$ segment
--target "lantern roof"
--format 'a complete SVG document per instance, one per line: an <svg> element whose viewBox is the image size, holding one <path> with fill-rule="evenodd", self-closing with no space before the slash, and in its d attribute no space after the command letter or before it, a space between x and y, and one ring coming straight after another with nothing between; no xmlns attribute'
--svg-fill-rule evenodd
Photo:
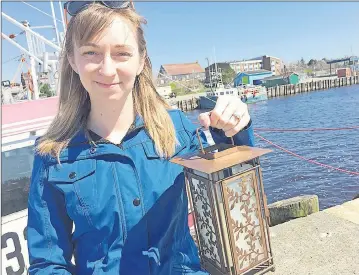
<svg viewBox="0 0 359 275"><path fill-rule="evenodd" d="M223 155L217 158L211 159L207 159L200 156L200 152L185 155L176 157L170 160L172 162L180 165L186 168L190 168L195 170L209 174L213 173L238 164L246 162L261 156L270 152L272 152L272 150L253 147L247 146L236 146L230 149L228 154Z"/></svg>

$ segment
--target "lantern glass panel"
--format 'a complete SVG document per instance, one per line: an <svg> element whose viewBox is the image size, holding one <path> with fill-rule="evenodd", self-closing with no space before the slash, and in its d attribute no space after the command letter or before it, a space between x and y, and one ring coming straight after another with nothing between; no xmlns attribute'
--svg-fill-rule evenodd
<svg viewBox="0 0 359 275"><path fill-rule="evenodd" d="M194 169L190 169L190 172L194 174L204 178L209 179L209 175L206 173L199 171L198 171Z"/></svg>
<svg viewBox="0 0 359 275"><path fill-rule="evenodd" d="M220 248L220 239L218 229L218 224L216 219L216 215L213 211L213 199L212 194L207 193L209 192L208 186L209 182L192 177L190 178L192 201L194 207L199 241L201 249L202 256L203 256L210 260L214 264L220 268L223 266L223 258L219 255L222 255Z"/></svg>
<svg viewBox="0 0 359 275"><path fill-rule="evenodd" d="M227 178L253 168L253 165L250 163L241 163L228 168L226 168L213 174L213 181L218 181L223 180Z"/></svg>
<svg viewBox="0 0 359 275"><path fill-rule="evenodd" d="M230 179L223 181L223 189L226 208L230 232L231 245L233 253L235 253L234 260L236 267L238 273L244 272L262 261L266 260L268 257L266 242L266 237L264 233L265 229L261 219L261 210L259 197L259 193L255 167L253 169Z"/></svg>

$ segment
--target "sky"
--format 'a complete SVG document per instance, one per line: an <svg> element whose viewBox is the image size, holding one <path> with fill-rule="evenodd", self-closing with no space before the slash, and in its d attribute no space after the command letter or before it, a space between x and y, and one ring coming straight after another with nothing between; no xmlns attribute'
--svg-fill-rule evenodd
<svg viewBox="0 0 359 275"><path fill-rule="evenodd" d="M154 72L158 72L161 64L165 64L199 62L203 68L207 66L206 58L220 62L245 59L265 55L269 55L281 58L285 62L292 62L304 58L307 62L312 58L316 59L327 58L337 58L349 55L359 55L359 2L184 2L136 2L135 6L137 11L147 19L148 23L145 29L149 55L152 62ZM2 4L2 11L8 15L19 21L28 20L32 26L53 25L53 19L21 2L4 2ZM16 72L19 61L7 61L22 53L7 41L2 38L2 80L12 79ZM2 32L6 34L19 33L20 29L2 18ZM49 2L26 2L38 8L47 13L51 14L51 6ZM56 31L49 29L36 30L48 39L53 39ZM15 38L18 43L26 47L26 41L23 34ZM58 0L54 4L56 17L61 20ZM59 31L63 31L62 24L58 22Z"/></svg>

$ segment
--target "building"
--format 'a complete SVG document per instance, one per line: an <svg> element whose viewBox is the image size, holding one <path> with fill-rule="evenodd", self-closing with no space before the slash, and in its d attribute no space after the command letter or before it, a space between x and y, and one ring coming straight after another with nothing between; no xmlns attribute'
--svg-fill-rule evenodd
<svg viewBox="0 0 359 275"><path fill-rule="evenodd" d="M359 57L355 56L351 56L353 57L350 57L349 63L352 75L359 75Z"/></svg>
<svg viewBox="0 0 359 275"><path fill-rule="evenodd" d="M271 56L270 56L264 55L266 56L262 56L262 69L268 70L273 72L273 75L280 75L282 74L282 70L283 64L281 60L281 59Z"/></svg>
<svg viewBox="0 0 359 275"><path fill-rule="evenodd" d="M234 80L234 85L235 87L240 85L242 84L259 85L261 84L261 80L265 78L273 75L273 72L271 71L260 69L262 70L258 70L243 72L237 74Z"/></svg>
<svg viewBox="0 0 359 275"><path fill-rule="evenodd" d="M237 73L249 71L254 71L263 69L262 66L262 58L260 57L256 58L255 58L247 60L237 61L233 61L229 62L230 65L233 70Z"/></svg>
<svg viewBox="0 0 359 275"><path fill-rule="evenodd" d="M235 72L237 74L244 72L249 72L266 70L272 72L272 75L280 75L282 72L282 68L283 64L280 59L272 56L265 55L246 60L238 61L233 61L216 63L218 73L218 77L221 77L222 72L231 67ZM205 85L210 83L209 75L210 71L213 85L216 81L216 68L214 63L209 66L205 68Z"/></svg>
<svg viewBox="0 0 359 275"><path fill-rule="evenodd" d="M298 74L293 72L290 72L286 75L282 75L267 77L261 80L261 84L267 88L272 87L283 85L294 84L298 84L299 82L299 76Z"/></svg>
<svg viewBox="0 0 359 275"><path fill-rule="evenodd" d="M157 90L158 94L165 98L170 98L170 97L172 93L172 89L170 85L166 86L156 87L156 92Z"/></svg>
<svg viewBox="0 0 359 275"><path fill-rule="evenodd" d="M240 61L233 61L229 62L229 64L233 70L237 73L249 71L264 70L272 71L274 76L275 75L280 75L282 72L282 68L283 64L281 60L281 59L271 56L263 55L265 56L256 57L251 59Z"/></svg>
<svg viewBox="0 0 359 275"><path fill-rule="evenodd" d="M158 76L157 81L157 85L164 85L169 83L173 81L184 81L196 79L199 80L205 80L205 72L198 62L192 63L170 64L161 65Z"/></svg>
<svg viewBox="0 0 359 275"><path fill-rule="evenodd" d="M349 68L339 68L341 69L337 69L337 74L338 78L345 77L350 77L351 75L351 69Z"/></svg>
<svg viewBox="0 0 359 275"><path fill-rule="evenodd" d="M350 67L353 74L355 73L359 73L359 57L355 56L350 56L352 57L348 57L337 59L326 61L326 63L330 65L330 75L332 75L332 64L340 63L342 64L342 68L346 67Z"/></svg>

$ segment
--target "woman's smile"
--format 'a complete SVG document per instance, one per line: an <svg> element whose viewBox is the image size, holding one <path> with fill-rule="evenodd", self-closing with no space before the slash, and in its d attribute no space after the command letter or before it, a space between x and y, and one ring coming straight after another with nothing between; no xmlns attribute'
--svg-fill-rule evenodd
<svg viewBox="0 0 359 275"><path fill-rule="evenodd" d="M111 83L107 84L108 83L103 83L95 81L96 84L103 88L108 88L108 89L110 88L114 88L118 87L119 83L120 84L119 82L115 83Z"/></svg>

